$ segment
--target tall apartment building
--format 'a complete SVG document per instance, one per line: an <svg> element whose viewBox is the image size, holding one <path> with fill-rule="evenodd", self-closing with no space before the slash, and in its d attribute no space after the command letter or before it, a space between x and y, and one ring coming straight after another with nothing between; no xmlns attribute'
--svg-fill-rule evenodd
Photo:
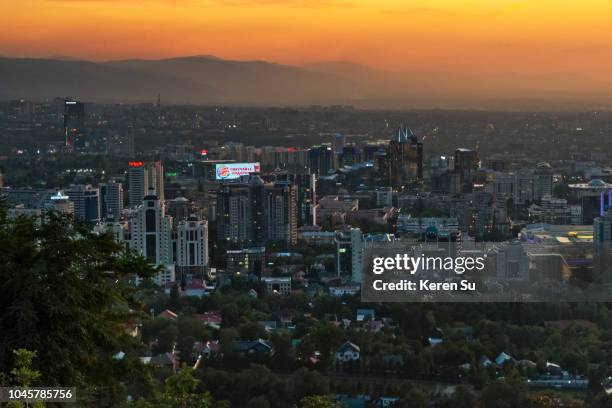
<svg viewBox="0 0 612 408"><path fill-rule="evenodd" d="M147 164L148 172L148 190L152 189L157 197L162 201L165 199L164 190L164 169L162 163L158 161Z"/></svg>
<svg viewBox="0 0 612 408"><path fill-rule="evenodd" d="M89 185L71 185L70 188L66 189L65 193L74 204L74 215L76 219L82 220L91 223L97 223L100 219L100 201L99 190Z"/></svg>
<svg viewBox="0 0 612 408"><path fill-rule="evenodd" d="M66 100L64 103L64 131L65 145L69 150L80 149L84 147L85 141L83 133L85 114L85 106L83 103L72 100Z"/></svg>
<svg viewBox="0 0 612 408"><path fill-rule="evenodd" d="M362 232L359 228L352 228L350 231L351 253L351 281L357 283L361 283L362 281L363 268L364 258L364 236Z"/></svg>
<svg viewBox="0 0 612 408"><path fill-rule="evenodd" d="M142 204L134 211L134 215L130 220L130 248L136 251L143 256L152 264L156 266L164 265L165 269L160 272L155 276L154 281L160 285L174 281L173 253L172 234L172 218L165 213L165 203L157 198L152 191L148 195L144 197Z"/></svg>
<svg viewBox="0 0 612 408"><path fill-rule="evenodd" d="M287 172L275 172L276 181L287 182L296 185L296 197L297 223L298 227L306 225L309 226L316 224L316 174L295 173Z"/></svg>
<svg viewBox="0 0 612 408"><path fill-rule="evenodd" d="M268 242L275 242L289 244L297 242L297 189L295 184L289 182L265 183L258 175L252 175L239 182L222 184L217 192L216 210L217 236L218 242L228 242L241 244L247 247L263 245Z"/></svg>
<svg viewBox="0 0 612 408"><path fill-rule="evenodd" d="M540 200L544 197L553 195L553 172L552 168L550 164L546 162L542 162L538 164L534 173L534 200Z"/></svg>
<svg viewBox="0 0 612 408"><path fill-rule="evenodd" d="M203 273L208 265L208 224L206 220L200 220L196 217L192 215L187 219L179 222L177 226L176 251L176 265L178 270L181 274L190 273Z"/></svg>
<svg viewBox="0 0 612 408"><path fill-rule="evenodd" d="M406 185L413 184L423 179L423 145L409 128L400 127L395 137L389 141L387 155L388 173L390 186L400 188Z"/></svg>
<svg viewBox="0 0 612 408"><path fill-rule="evenodd" d="M276 242L293 244L297 244L297 204L296 195L297 189L294 184L287 182L278 182L266 188L265 192L266 198L266 214L267 240L271 242Z"/></svg>
<svg viewBox="0 0 612 408"><path fill-rule="evenodd" d="M99 183L100 203L100 213L101 219L105 219L109 218L118 219L123 209L124 194L122 184L115 181L109 181L108 183Z"/></svg>
<svg viewBox="0 0 612 408"><path fill-rule="evenodd" d="M129 207L136 207L141 205L147 191L148 179L148 171L143 162L137 161L132 161L128 163L127 179L128 185L128 203Z"/></svg>
<svg viewBox="0 0 612 408"><path fill-rule="evenodd" d="M223 184L217 193L216 219L217 223L217 241L222 242L240 243L249 246L264 242L265 235L264 226L264 209L263 182L258 176L254 176L248 183L231 183Z"/></svg>
<svg viewBox="0 0 612 408"><path fill-rule="evenodd" d="M594 279L601 284L612 284L612 210L608 210L601 216L594 219L593 226L593 242L594 246L593 265L593 269Z"/></svg>
<svg viewBox="0 0 612 408"><path fill-rule="evenodd" d="M139 161L130 161L128 164L128 172L127 176L128 182L128 206L135 207L141 204L145 195L151 190L160 200L164 201L164 176L163 165L158 161L151 163L146 163Z"/></svg>
<svg viewBox="0 0 612 408"><path fill-rule="evenodd" d="M324 145L320 146L315 146L309 149L307 153L308 166L311 173L321 176L327 176L330 171L336 169L335 155L332 147Z"/></svg>

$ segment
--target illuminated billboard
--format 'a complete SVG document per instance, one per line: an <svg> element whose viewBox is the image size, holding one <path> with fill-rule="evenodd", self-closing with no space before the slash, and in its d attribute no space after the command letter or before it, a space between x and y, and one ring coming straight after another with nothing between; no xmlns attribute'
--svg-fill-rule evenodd
<svg viewBox="0 0 612 408"><path fill-rule="evenodd" d="M241 176L248 175L252 173L260 171L260 163L227 163L225 164L217 164L215 173L217 180L225 180L236 179Z"/></svg>

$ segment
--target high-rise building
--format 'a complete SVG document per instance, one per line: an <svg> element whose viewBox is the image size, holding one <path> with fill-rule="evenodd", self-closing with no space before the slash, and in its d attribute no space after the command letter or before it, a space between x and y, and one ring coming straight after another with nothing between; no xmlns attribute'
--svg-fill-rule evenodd
<svg viewBox="0 0 612 408"><path fill-rule="evenodd" d="M309 149L307 155L310 172L322 176L327 176L331 170L335 170L335 155L332 147L323 145L324 146L315 146Z"/></svg>
<svg viewBox="0 0 612 408"><path fill-rule="evenodd" d="M141 161L130 161L128 164L128 206L135 207L141 204L145 194L151 190L162 202L165 198L164 193L164 172L162 163L159 160L151 163L145 163Z"/></svg>
<svg viewBox="0 0 612 408"><path fill-rule="evenodd" d="M388 146L387 161L389 181L391 186L396 188L400 188L420 182L423 178L423 145L409 128L400 127L395 137L391 139Z"/></svg>
<svg viewBox="0 0 612 408"><path fill-rule="evenodd" d="M154 161L156 162L149 163L147 167L148 167L148 190L152 189L155 193L159 200L163 201L165 199L164 190L164 171L162 163L159 161Z"/></svg>
<svg viewBox="0 0 612 408"><path fill-rule="evenodd" d="M176 259L177 268L181 274L196 273L200 274L204 272L208 264L208 224L206 220L200 220L196 217L192 215L187 219L179 222L177 228Z"/></svg>
<svg viewBox="0 0 612 408"><path fill-rule="evenodd" d="M101 205L100 212L101 219L108 219L110 214L114 219L118 220L123 209L123 202L124 198L123 193L123 188L122 184L115 181L109 181L108 183L99 183L100 201Z"/></svg>
<svg viewBox="0 0 612 408"><path fill-rule="evenodd" d="M480 165L480 161L477 149L476 150L465 148L459 148L455 150L454 161L454 169L456 173L460 175L461 183L463 184L467 183L471 183L473 177L475 173L478 169Z"/></svg>
<svg viewBox="0 0 612 408"><path fill-rule="evenodd" d="M288 182L277 182L265 189L266 201L266 213L267 241L288 244L297 244L297 213L296 188L295 184Z"/></svg>
<svg viewBox="0 0 612 408"><path fill-rule="evenodd" d="M612 212L608 211L603 216L595 218L594 223L593 236L593 240L596 244L601 243L612 242Z"/></svg>
<svg viewBox="0 0 612 408"><path fill-rule="evenodd" d="M130 220L130 248L135 250L143 256L152 264L156 266L164 265L165 269L160 272L155 276L154 281L158 284L162 285L168 282L174 281L172 233L172 218L165 214L165 204L154 195L153 191L150 191L148 195L144 197L142 203L136 210L134 215Z"/></svg>
<svg viewBox="0 0 612 408"><path fill-rule="evenodd" d="M293 243L297 242L297 188L295 184L289 181L265 184L263 180L257 175L249 175L239 182L223 183L217 192L216 208L217 238L218 242L228 242L240 244L246 247L263 245L268 242Z"/></svg>
<svg viewBox="0 0 612 408"><path fill-rule="evenodd" d="M350 276L350 281L354 283L359 283L362 281L365 258L365 250L370 247L375 243L383 245L396 239L390 234L365 234L358 228L352 228L347 231L336 231L334 241L336 247L335 266L337 277Z"/></svg>
<svg viewBox="0 0 612 408"><path fill-rule="evenodd" d="M65 190L65 193L74 204L74 214L76 219L83 220L90 223L97 223L100 219L100 201L99 190L89 185L71 185L69 189Z"/></svg>
<svg viewBox="0 0 612 408"><path fill-rule="evenodd" d="M380 154L386 154L386 147L382 145L376 144L369 144L362 147L362 160L368 162L374 163L376 160L376 156Z"/></svg>
<svg viewBox="0 0 612 408"><path fill-rule="evenodd" d="M217 193L217 240L221 242L229 242L245 244L249 246L263 243L265 239L265 206L264 183L259 176L253 175L245 178L245 182L222 184Z"/></svg>
<svg viewBox="0 0 612 408"><path fill-rule="evenodd" d="M612 208L612 184L606 182L600 179L593 179L586 183L569 184L570 192L572 198L579 201L582 209L583 225L591 225L596 217L602 217L609 208Z"/></svg>
<svg viewBox="0 0 612 408"><path fill-rule="evenodd" d="M307 225L308 226L315 225L316 221L316 174L298 174L283 172L275 173L277 181L285 181L296 185L296 197L297 219L298 227Z"/></svg>
<svg viewBox="0 0 612 408"><path fill-rule="evenodd" d="M237 243L249 241L250 236L249 231L249 222L251 213L250 209L249 190L247 185L241 184L232 184L228 183L221 186L217 192L217 198L215 218L217 222L217 242Z"/></svg>
<svg viewBox="0 0 612 408"><path fill-rule="evenodd" d="M454 162L454 166L455 170L460 171L474 171L478 169L480 161L477 150L470 149L466 148L459 148L455 150Z"/></svg>
<svg viewBox="0 0 612 408"><path fill-rule="evenodd" d="M350 230L351 252L351 281L357 283L361 283L362 279L363 270L364 254L364 237L362 231L358 228L353 228Z"/></svg>
<svg viewBox="0 0 612 408"><path fill-rule="evenodd" d="M346 143L346 136L339 132L334 135L333 144L334 153L337 154L341 154L344 147L345 147Z"/></svg>
<svg viewBox="0 0 612 408"><path fill-rule="evenodd" d="M294 148L272 147L262 147L260 157L262 166L265 167L274 169L287 170L293 172L302 172L307 171L308 167L307 162L307 156L308 150Z"/></svg>
<svg viewBox="0 0 612 408"><path fill-rule="evenodd" d="M612 284L612 210L608 210L601 216L594 219L593 226L593 240L594 246L593 265L594 279L601 284Z"/></svg>
<svg viewBox="0 0 612 408"><path fill-rule="evenodd" d="M340 153L337 154L338 158L338 167L345 166L352 166L356 164L361 162L361 153L357 147L353 146L346 146L341 149Z"/></svg>
<svg viewBox="0 0 612 408"><path fill-rule="evenodd" d="M297 186L297 195L296 199L297 203L297 212L298 226L309 225L315 225L316 221L316 203L317 199L316 190L316 174L303 174L301 175L296 175L294 181Z"/></svg>
<svg viewBox="0 0 612 408"><path fill-rule="evenodd" d="M250 207L252 227L251 225L253 241L251 245L263 242L266 242L267 235L266 226L266 196L265 185L262 179L257 175L251 175L249 179Z"/></svg>
<svg viewBox="0 0 612 408"><path fill-rule="evenodd" d="M553 195L553 172L550 163L542 162L537 165L534 175L534 200L540 200L544 197Z"/></svg>
<svg viewBox="0 0 612 408"><path fill-rule="evenodd" d="M287 148L287 164L286 168L291 171L300 173L307 172L308 168L308 149Z"/></svg>
<svg viewBox="0 0 612 408"><path fill-rule="evenodd" d="M128 205L131 207L136 207L141 204L147 191L148 179L148 172L143 162L139 161L130 161L128 164L127 178L128 184Z"/></svg>
<svg viewBox="0 0 612 408"><path fill-rule="evenodd" d="M64 116L63 121L64 129L65 145L69 150L80 149L84 147L85 143L83 132L85 113L84 104L73 100L66 100L64 103Z"/></svg>

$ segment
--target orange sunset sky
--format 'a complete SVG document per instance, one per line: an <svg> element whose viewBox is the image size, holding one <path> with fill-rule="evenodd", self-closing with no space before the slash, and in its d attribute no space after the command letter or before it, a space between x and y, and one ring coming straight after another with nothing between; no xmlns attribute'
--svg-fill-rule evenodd
<svg viewBox="0 0 612 408"><path fill-rule="evenodd" d="M477 73L482 72L546 73L565 72L605 76L612 66L612 2L608 0L539 0L521 1L499 0L240 0L0 0L0 55L28 57L67 56L95 60L134 58L154 58L206 54L237 60L258 59L294 65L320 61L348 60L383 69L412 69Z"/></svg>

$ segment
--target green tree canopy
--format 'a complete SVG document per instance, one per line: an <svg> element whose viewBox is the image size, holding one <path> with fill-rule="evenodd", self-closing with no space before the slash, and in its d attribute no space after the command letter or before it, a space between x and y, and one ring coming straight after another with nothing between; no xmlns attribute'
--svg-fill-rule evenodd
<svg viewBox="0 0 612 408"><path fill-rule="evenodd" d="M112 356L132 341L127 329L129 323L135 321L139 305L133 297L133 289L126 280L129 273L148 277L154 272L144 259L127 253L108 235L98 235L89 231L87 227L67 217L49 213L42 225L29 218L20 217L12 221L0 217L0 331L0 372L6 372L18 362L12 350L25 349L38 352L34 368L40 372L40 383L49 386L79 387L83 393L94 388L107 395L110 389L118 389L119 380L116 370L116 362Z"/></svg>

